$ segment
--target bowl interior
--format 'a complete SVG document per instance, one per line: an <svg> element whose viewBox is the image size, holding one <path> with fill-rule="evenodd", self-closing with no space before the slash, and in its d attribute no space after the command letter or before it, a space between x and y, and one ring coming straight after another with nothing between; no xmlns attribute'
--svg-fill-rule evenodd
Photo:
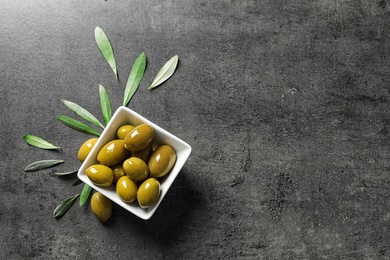
<svg viewBox="0 0 390 260"><path fill-rule="evenodd" d="M152 216L156 210L191 153L191 148L188 144L135 112L128 108L122 106L117 109L109 123L99 138L99 139L82 165L78 172L78 178L96 190L100 192L112 201L141 218L146 220ZM93 184L86 175L86 169L90 166L97 163L97 155L101 148L108 142L112 140L117 139L116 134L118 128L123 125L126 124L138 125L144 123L151 125L154 129L154 144L158 145L167 144L173 147L176 152L177 157L175 165L169 174L159 180L160 182L161 194L156 204L150 208L144 209L140 208L137 202L130 203L126 203L121 200L116 193L114 184L109 187L100 187Z"/></svg>

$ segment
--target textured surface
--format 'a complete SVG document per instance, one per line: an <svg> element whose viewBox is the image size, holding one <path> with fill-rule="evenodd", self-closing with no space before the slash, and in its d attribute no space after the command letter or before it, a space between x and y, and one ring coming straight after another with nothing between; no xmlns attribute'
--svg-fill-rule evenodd
<svg viewBox="0 0 390 260"><path fill-rule="evenodd" d="M228 259L390 259L390 226L389 129L390 0L280 0L200 1L147 0L43 1L2 0L0 4L0 94L1 98L0 223L0 259L130 259ZM74 178L59 178L53 172L77 169L80 165L76 158L78 146L89 137L65 127L54 118L59 114L73 116L59 100L66 99L78 103L102 119L98 99L98 85L103 84L108 89L114 109L122 103L124 86L134 59L144 50L149 63L140 88L128 106L189 143L193 150L190 158L152 219L144 222L116 206L111 221L102 225L92 214L88 206L80 208L77 204L60 220L52 218L52 211L61 201L81 191L81 186L71 187ZM96 25L104 29L113 44L119 73L119 83L99 52L92 35ZM147 89L159 68L174 54L179 54L180 61L177 71L170 80L150 93ZM28 133L38 135L62 147L60 152L39 150L24 143L23 135ZM26 165L36 160L63 158L65 163L53 169L30 173L22 171Z"/></svg>

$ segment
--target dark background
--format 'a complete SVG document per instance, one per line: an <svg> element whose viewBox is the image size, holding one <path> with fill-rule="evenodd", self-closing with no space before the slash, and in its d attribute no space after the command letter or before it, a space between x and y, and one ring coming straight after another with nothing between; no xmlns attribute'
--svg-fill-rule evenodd
<svg viewBox="0 0 390 260"><path fill-rule="evenodd" d="M0 6L0 95L1 99L0 259L160 259L390 259L390 225L389 130L390 0L247 0L235 1L143 0L45 1L2 0ZM60 101L65 99L78 103L102 120L99 103L98 84L105 85L114 109L122 104L124 87L133 62L143 50L147 55L147 68L139 89L128 106L189 143L193 149L191 156L153 217L145 222L117 206L109 223L102 224L92 214L88 205L80 208L77 202L65 216L58 220L52 217L53 210L63 200L80 192L83 186L71 186L76 177L57 177L54 172L78 169L77 149L89 136L66 127L54 117L59 114L74 116ZM120 79L118 83L96 46L93 31L97 25L105 31L113 44ZM152 91L147 90L159 68L176 53L179 57L179 65L174 75L164 84ZM27 145L22 138L26 134L35 134L62 147L59 152L42 150ZM25 173L24 168L30 163L44 159L65 159L65 164L39 172Z"/></svg>

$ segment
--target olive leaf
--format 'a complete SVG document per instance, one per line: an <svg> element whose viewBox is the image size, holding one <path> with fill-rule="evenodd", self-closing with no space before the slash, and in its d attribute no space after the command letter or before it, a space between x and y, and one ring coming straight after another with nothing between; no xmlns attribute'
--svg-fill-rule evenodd
<svg viewBox="0 0 390 260"><path fill-rule="evenodd" d="M176 55L174 56L168 60L158 72L150 87L148 89L150 90L156 87L164 82L174 74L172 73L174 73L178 63L178 55Z"/></svg>
<svg viewBox="0 0 390 260"><path fill-rule="evenodd" d="M57 146L52 144L41 138L37 136L29 134L28 134L24 136L24 140L29 144L36 147L43 149L58 149L61 148Z"/></svg>
<svg viewBox="0 0 390 260"><path fill-rule="evenodd" d="M77 194L73 196L68 198L59 205L56 208L53 213L53 215L55 218L59 218L63 216L71 207L76 199L78 198L79 194Z"/></svg>
<svg viewBox="0 0 390 260"><path fill-rule="evenodd" d="M84 183L79 179L78 179L71 185L73 186L77 186L82 183Z"/></svg>
<svg viewBox="0 0 390 260"><path fill-rule="evenodd" d="M60 122L69 127L80 132L93 135L100 136L100 132L79 121L69 117L62 115L57 115L56 117Z"/></svg>
<svg viewBox="0 0 390 260"><path fill-rule="evenodd" d="M60 100L72 111L78 115L81 118L91 123L104 129L104 127L100 121L98 119L85 109L79 105L73 102L66 100L62 100L64 99Z"/></svg>
<svg viewBox="0 0 390 260"><path fill-rule="evenodd" d="M95 39L98 46L103 56L109 64L115 75L116 79L118 79L117 69L115 59L114 52L111 44L109 39L105 33L100 27L96 27L95 30Z"/></svg>
<svg viewBox="0 0 390 260"><path fill-rule="evenodd" d="M74 174L78 172L78 170L73 170L75 171L63 172L55 172L54 174L59 176L63 176L70 175Z"/></svg>
<svg viewBox="0 0 390 260"><path fill-rule="evenodd" d="M110 120L111 120L112 114L111 105L108 93L104 87L104 86L100 84L99 87L100 102L102 114L107 125Z"/></svg>
<svg viewBox="0 0 390 260"><path fill-rule="evenodd" d="M133 66L129 74L128 80L127 81L125 90L124 95L124 99L123 106L127 106L127 105L138 88L139 85L145 71L146 65L146 57L145 52L142 52L137 58L133 65Z"/></svg>
<svg viewBox="0 0 390 260"><path fill-rule="evenodd" d="M24 170L25 172L29 172L36 171L52 167L56 165L64 162L64 160L60 160L54 159L52 160L42 160L34 162L28 165Z"/></svg>
<svg viewBox="0 0 390 260"><path fill-rule="evenodd" d="M88 184L84 184L83 190L82 191L80 197L79 205L82 206L83 206L88 199L92 190L92 189Z"/></svg>

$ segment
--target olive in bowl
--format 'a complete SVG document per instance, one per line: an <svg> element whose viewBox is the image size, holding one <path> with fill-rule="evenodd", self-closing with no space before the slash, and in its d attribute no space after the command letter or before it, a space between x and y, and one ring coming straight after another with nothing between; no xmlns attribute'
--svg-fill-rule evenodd
<svg viewBox="0 0 390 260"><path fill-rule="evenodd" d="M84 161L78 172L78 178L85 183L92 187L95 191L99 192L113 202L139 217L146 220L152 217L162 201L187 160L191 152L191 146L185 142L127 107L122 106L117 109L110 121ZM158 194L157 199L149 206L150 201L143 202L142 207L136 201L130 202L126 202L127 198L121 199L116 190L115 180L107 187L94 184L88 177L86 171L90 167L100 163L97 158L100 151L106 144L114 140L118 140L117 132L120 127L126 125L131 125L135 128L144 124L150 126L153 132L149 132L153 140L153 148L155 152L161 145L169 145L175 152L175 158L168 157L171 155L170 150L166 148L162 149L162 154L168 158L167 164L157 167L157 172L154 176L166 175L159 177L154 177L149 174L145 179L139 182L139 187L145 181L151 178L158 178L159 186L159 191L155 193L149 193L154 195ZM142 157L137 155L145 149L150 149L150 144L140 146L134 145L134 140L126 139L128 132L124 138L124 142L130 144L125 147L128 152L124 160L134 157ZM117 164L117 160L113 160L110 164ZM163 171L170 167L168 174ZM150 181L156 188L157 184L153 181ZM152 157L151 150L146 153ZM131 160L138 162L135 158ZM146 142L148 142L148 138L145 138Z"/></svg>

